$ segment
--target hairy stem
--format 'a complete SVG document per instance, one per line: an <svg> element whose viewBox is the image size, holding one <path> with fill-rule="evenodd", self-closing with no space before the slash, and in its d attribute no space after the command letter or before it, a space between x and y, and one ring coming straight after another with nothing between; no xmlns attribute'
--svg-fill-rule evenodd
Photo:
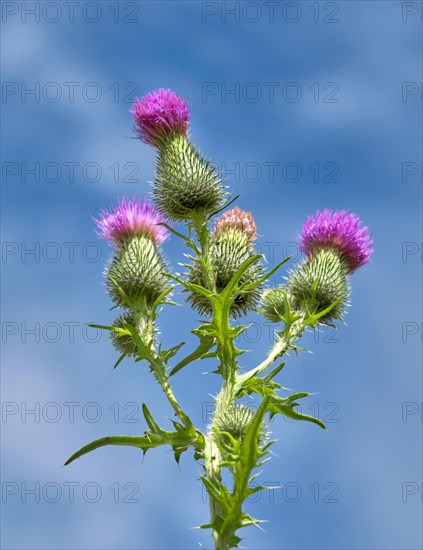
<svg viewBox="0 0 423 550"><path fill-rule="evenodd" d="M214 485L221 483L221 466L222 458L220 450L215 438L214 427L216 419L227 411L233 408L235 392L235 377L237 365L235 352L233 344L233 339L230 335L229 311L222 314L214 311L213 321L217 334L217 348L216 352L220 365L219 369L224 381L222 388L215 400L215 410L206 441L204 457L204 463L207 479ZM208 289L216 292L213 270L209 260L209 241L210 237L207 227L207 223L204 217L199 217L192 220L200 246L201 253L200 260ZM215 524L216 519L222 516L222 512L219 503L209 491L211 525ZM228 550L229 546L223 539L218 529L213 528L213 537L216 550Z"/></svg>
<svg viewBox="0 0 423 550"><path fill-rule="evenodd" d="M163 365L156 358L154 362L155 363L151 363L154 375L156 379L161 387L171 406L175 413L183 423L185 426L189 421L188 417L182 409L179 404L174 395L172 389L170 385Z"/></svg>
<svg viewBox="0 0 423 550"><path fill-rule="evenodd" d="M216 420L221 417L226 415L228 410L232 410L234 403L234 387L232 383L225 382L215 400L215 409L206 442L205 461L205 468L207 477L210 482L216 486L220 484L222 480L221 474L222 458L223 458L216 440L215 429ZM216 521L220 518L224 520L223 514L219 504L209 491L211 522L214 526ZM213 537L215 546L215 550L229 550L230 547L220 530L213 527Z"/></svg>
<svg viewBox="0 0 423 550"><path fill-rule="evenodd" d="M261 364L237 377L237 383L241 385L243 381L260 374L273 364L273 362L284 355L288 350L292 348L292 344L301 337L305 327L302 321L295 321L289 328L284 330L278 337L273 347L270 351L268 356Z"/></svg>
<svg viewBox="0 0 423 550"><path fill-rule="evenodd" d="M186 427L191 425L189 418L180 406L172 391L166 371L166 365L157 354L153 346L145 345L142 340L143 334L138 333L138 344L142 348L143 356L149 363L151 369L157 381L161 387L167 399L175 413Z"/></svg>

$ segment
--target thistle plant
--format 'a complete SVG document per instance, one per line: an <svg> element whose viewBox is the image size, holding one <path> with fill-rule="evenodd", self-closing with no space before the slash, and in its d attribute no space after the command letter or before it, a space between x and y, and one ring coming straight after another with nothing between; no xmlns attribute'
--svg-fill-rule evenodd
<svg viewBox="0 0 423 550"><path fill-rule="evenodd" d="M305 392L287 393L277 380L290 352L299 352L298 341L305 332L342 321L349 303L351 274L370 260L372 241L368 230L356 215L345 211L320 210L305 221L299 242L306 259L286 272L277 286L270 287L268 281L290 258L285 259L269 270L262 255L254 249L258 231L252 214L231 206L232 202L216 168L191 142L189 136L190 112L186 103L172 91L160 89L136 101L131 110L136 136L157 150L156 172L151 193L153 204L141 198L121 198L113 209L101 211L96 221L98 235L111 243L113 252L105 273L107 291L119 314L112 325L94 325L108 332L118 355L115 367L127 356L148 368L161 387L175 415L169 428L162 428L146 404L142 405L147 430L140 436L107 436L89 443L70 457L66 464L100 447L114 445L135 447L145 453L156 446L171 446L177 463L185 451L192 450L194 459L201 464L201 480L209 496L210 518L200 527L211 530L216 550L239 548L241 528L261 523L245 512L244 503L249 496L267 488L252 483L260 466L270 458L270 448L275 442L268 438L267 424L272 417L279 415L325 427L319 419L301 413L296 406L310 394ZM189 370L206 357L216 364L211 376L219 376L222 382L221 389L214 399L214 414L205 434L196 427L173 392L173 376L189 376ZM191 330L198 341L197 348L182 354L183 342L165 350L160 341L158 327L161 309L174 306L178 290L181 298L204 319ZM243 368L242 351L235 346L235 340L248 326L233 322L253 311L274 323L275 340L266 357L251 370ZM167 238L179 239L187 249L181 273L173 274L163 255L162 246ZM254 411L244 403L244 396L253 396L260 404ZM177 230L174 222L182 224Z"/></svg>

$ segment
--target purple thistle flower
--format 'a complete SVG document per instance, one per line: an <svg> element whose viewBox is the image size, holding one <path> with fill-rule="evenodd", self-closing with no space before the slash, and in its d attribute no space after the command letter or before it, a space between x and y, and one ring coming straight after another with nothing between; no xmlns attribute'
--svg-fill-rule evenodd
<svg viewBox="0 0 423 550"><path fill-rule="evenodd" d="M136 99L130 110L133 115L135 124L135 131L140 140L148 144L157 147L161 140L172 134L182 134L187 135L189 126L190 114L186 101L177 96L172 90L162 88L145 95L140 99Z"/></svg>
<svg viewBox="0 0 423 550"><path fill-rule="evenodd" d="M369 262L373 250L371 247L373 243L368 231L368 227L361 227L362 222L357 216L344 210L339 211L326 210L316 212L315 216L309 216L306 222L303 226L300 241L301 248L307 256L311 256L315 250L320 248L331 247L335 249L341 257L345 260L350 274L359 267Z"/></svg>
<svg viewBox="0 0 423 550"><path fill-rule="evenodd" d="M249 241L252 242L257 238L257 228L253 217L251 213L243 210L238 207L234 207L224 213L216 220L214 232L214 236L215 238L231 230L236 230L245 234Z"/></svg>
<svg viewBox="0 0 423 550"><path fill-rule="evenodd" d="M101 210L99 219L93 218L98 228L97 235L101 238L105 239L115 244L121 243L125 238L135 235L142 235L150 237L156 245L161 243L168 237L168 231L163 225L156 225L167 220L146 200L142 201L136 198L130 199L123 197L118 202L115 208L110 211L106 210Z"/></svg>

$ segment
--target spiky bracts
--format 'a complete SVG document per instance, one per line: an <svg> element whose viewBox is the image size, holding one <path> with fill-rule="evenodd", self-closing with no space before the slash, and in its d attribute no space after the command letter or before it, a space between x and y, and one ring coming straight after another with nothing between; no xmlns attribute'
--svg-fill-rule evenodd
<svg viewBox="0 0 423 550"><path fill-rule="evenodd" d="M226 194L219 175L214 167L187 139L184 135L175 135L160 144L153 188L154 202L159 211L172 221L190 221L195 215L210 215L222 206Z"/></svg>
<svg viewBox="0 0 423 550"><path fill-rule="evenodd" d="M220 411L215 417L213 428L214 434L220 446L226 449L231 448L234 442L241 443L254 418L254 409L253 409L241 403L235 405L229 409ZM266 427L262 423L260 432L259 445L262 445L266 437L267 432Z"/></svg>
<svg viewBox="0 0 423 550"><path fill-rule="evenodd" d="M132 356L136 354L137 348L135 343L131 335L114 331L110 331L110 339L112 343L115 348L120 354L124 353L127 355ZM128 311L118 317L117 317L113 323L113 326L119 329L125 329L126 324L133 326L137 325L133 312Z"/></svg>
<svg viewBox="0 0 423 550"><path fill-rule="evenodd" d="M255 254L254 248L246 235L239 232L230 232L220 236L216 239L211 241L208 253L208 259L213 275L214 291L221 294L241 265ZM231 315L236 318L245 314L257 305L260 294L259 286L254 289L243 292L237 296L231 307ZM212 315L212 305L209 299L199 292L190 291L187 300L201 314ZM200 259L194 258L187 275L187 282L207 287L207 283ZM255 282L263 275L263 269L260 263L256 262L247 269L241 278L239 286Z"/></svg>
<svg viewBox="0 0 423 550"><path fill-rule="evenodd" d="M131 334L128 334L124 329L129 325L136 328L144 344L149 345L155 338L156 334L154 324L148 321L142 313L135 314L135 311L126 311L115 319L113 326L118 329L123 329L123 332L115 331L110 331L110 339L112 344L119 353L131 356L136 356L137 352L137 346Z"/></svg>
<svg viewBox="0 0 423 550"><path fill-rule="evenodd" d="M269 289L263 293L261 306L263 314L274 323L284 320L287 305L302 316L319 315L318 323L331 323L336 319L341 319L347 306L350 292L348 276L361 266L370 261L373 251L371 247L373 243L367 227L362 227L362 222L356 215L345 211L334 211L328 209L318 212L313 216L309 216L302 229L300 240L301 249L306 255L306 260L290 272L285 286L273 289ZM325 310L331 307L330 311L321 315Z"/></svg>
<svg viewBox="0 0 423 550"><path fill-rule="evenodd" d="M262 293L260 308L265 317L272 322L277 323L281 321L285 317L287 304L289 299L284 289L280 288L271 288L266 290Z"/></svg>
<svg viewBox="0 0 423 550"><path fill-rule="evenodd" d="M169 89L159 89L136 100L131 109L134 119L136 135L143 141L159 149L153 192L156 207L172 221L188 221L199 215L207 216L221 207L225 194L220 177L213 166L188 140L190 113L186 102Z"/></svg>
<svg viewBox="0 0 423 550"><path fill-rule="evenodd" d="M319 250L308 260L299 265L297 269L291 270L287 279L286 289L292 308L303 315L318 315L331 306L335 305L329 312L320 317L319 323L329 323L337 319L341 320L347 306L350 292L348 279L345 273L345 263L332 248Z"/></svg>
<svg viewBox="0 0 423 550"><path fill-rule="evenodd" d="M179 97L171 90L162 88L147 94L140 99L136 99L130 110L134 118L134 130L139 139L152 146L157 147L165 139L172 135L187 135L189 127L190 113L186 101Z"/></svg>
<svg viewBox="0 0 423 550"><path fill-rule="evenodd" d="M371 238L367 227L362 227L362 221L354 214L344 210L340 211L334 211L327 209L318 212L313 216L309 216L306 222L303 226L300 241L301 248L309 258L320 249L333 248L342 259L348 273L352 273L358 268L368 262L373 252L372 247L373 241Z"/></svg>
<svg viewBox="0 0 423 550"><path fill-rule="evenodd" d="M118 306L128 307L126 296L129 298L129 303L139 307L151 307L155 301L169 286L169 280L166 276L166 264L156 247L150 238L142 236L135 236L120 244L106 272L107 287L109 294Z"/></svg>

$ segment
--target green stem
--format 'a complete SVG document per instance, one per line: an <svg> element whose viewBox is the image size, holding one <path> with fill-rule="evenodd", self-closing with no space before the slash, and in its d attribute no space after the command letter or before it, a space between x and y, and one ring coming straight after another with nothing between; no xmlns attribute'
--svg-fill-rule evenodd
<svg viewBox="0 0 423 550"><path fill-rule="evenodd" d="M207 219L204 214L193 212L191 221L197 236L198 241L200 245L200 250L199 259L201 263L206 282L206 288L211 291L216 292L212 266L210 265L209 254L210 237L207 225Z"/></svg>
<svg viewBox="0 0 423 550"><path fill-rule="evenodd" d="M237 391L244 381L263 372L276 360L292 347L292 343L301 336L305 326L300 322L295 322L281 334L266 359L255 368L240 376L236 375L236 360L232 340L228 337L229 329L228 315L224 315L217 321L221 329L220 333L221 339L219 343L218 354L221 361L222 372L225 380L222 388L215 401L216 406L210 431L207 441L211 460L206 460L206 471L209 481L222 481L220 472L222 459L214 439L213 427L216 419L225 414L233 408ZM234 533L227 525L226 532L213 529L213 536L216 550L229 550L231 545L227 542ZM222 516L220 508L213 496L209 494L210 500L211 523L213 524L215 519ZM242 479L234 478L234 492L241 495L243 488L247 485L250 473L250 469ZM241 501L236 504L241 509L242 505Z"/></svg>
<svg viewBox="0 0 423 550"><path fill-rule="evenodd" d="M284 330L277 339L267 358L260 364L256 367L237 377L237 385L242 384L243 381L260 374L266 370L277 359L283 356L291 348L294 341L298 340L301 336L305 327L301 321L297 321L292 324L288 330Z"/></svg>
<svg viewBox="0 0 423 550"><path fill-rule="evenodd" d="M156 379L161 387L171 406L175 413L186 427L190 427L192 425L189 418L180 406L173 393L166 371L166 365L162 362L160 358L156 353L153 344L150 348L150 344L145 345L142 340L143 334L138 333L139 339L139 345L142 346L144 356L142 357L148 360L151 369Z"/></svg>
<svg viewBox="0 0 423 550"><path fill-rule="evenodd" d="M218 487L222 480L221 473L222 456L218 445L216 441L214 428L217 418L227 415L227 411L232 409L234 404L234 385L230 382L225 382L215 400L215 410L206 441L205 458L205 468L207 477L209 481ZM218 517L225 519L219 504L216 500L213 495L209 493L211 524L213 525ZM226 537L223 537L220 530L213 528L213 537L215 546L215 550L229 550L230 546L226 541Z"/></svg>
<svg viewBox="0 0 423 550"><path fill-rule="evenodd" d="M210 429L210 432L206 439L204 466L208 480L215 485L218 485L221 481L221 457L219 449L215 441L212 429ZM222 512L218 503L214 497L209 493L209 501L211 521L212 525L216 518L222 515ZM215 545L215 548L220 550L222 548L220 544L220 536L218 530L213 528L212 532Z"/></svg>
<svg viewBox="0 0 423 550"><path fill-rule="evenodd" d="M222 480L221 473L222 456L215 437L214 427L217 418L221 417L233 409L235 398L235 388L237 364L236 353L233 343L233 337L229 320L229 310L216 308L214 313L212 322L216 329L217 348L216 352L220 365L220 369L223 379L223 385L220 392L215 400L215 410L206 441L204 456L204 464L207 478L217 489ZM216 292L213 269L210 263L209 252L209 243L210 237L207 228L207 219L203 216L192 217L192 223L197 235L201 250L200 259L206 283L208 290ZM222 517L222 511L219 504L213 495L209 492L211 522L212 526L218 517ZM229 545L217 528L213 528L213 537L216 550L229 550Z"/></svg>
<svg viewBox="0 0 423 550"><path fill-rule="evenodd" d="M183 423L186 427L190 423L189 418L180 406L174 395L171 387L169 383L168 378L165 372L164 366L155 358L151 364L155 377L162 389L169 402L175 413Z"/></svg>
<svg viewBox="0 0 423 550"><path fill-rule="evenodd" d="M145 303L140 306L139 310L133 310L135 316L137 320L137 331L145 353L153 373L175 413L178 416L185 426L188 426L189 419L180 406L174 395L166 373L166 366L157 355L154 344L154 318Z"/></svg>

